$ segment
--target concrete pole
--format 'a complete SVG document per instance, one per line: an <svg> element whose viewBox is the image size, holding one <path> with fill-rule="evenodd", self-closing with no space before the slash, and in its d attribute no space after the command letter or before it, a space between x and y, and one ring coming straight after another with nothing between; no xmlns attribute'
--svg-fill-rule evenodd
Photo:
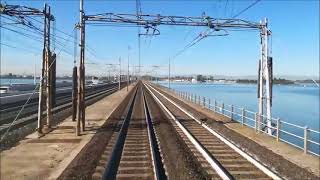
<svg viewBox="0 0 320 180"><path fill-rule="evenodd" d="M46 34L47 34L46 55L46 76L47 80L46 93L47 97L46 95L47 101L46 99L47 113L47 128L51 128L52 112L51 113L52 107L52 102L51 104L52 98L51 99L52 93L51 94L52 88L51 86L52 84L52 80L51 76L52 76L50 68L51 68L52 61L50 49L50 21L51 11L49 6L48 11L49 17L45 17L47 18L47 27L46 25L47 30Z"/></svg>
<svg viewBox="0 0 320 180"><path fill-rule="evenodd" d="M43 93L44 79L46 75L45 73L46 69L46 57L47 35L47 30L46 25L47 27L47 20L48 20L45 16L44 21L44 37L43 48L42 61L42 65L40 81L39 94L38 112L38 133L41 134L42 134L43 122L42 123L43 109ZM44 11L46 15L47 13L47 4L44 5Z"/></svg>
<svg viewBox="0 0 320 180"><path fill-rule="evenodd" d="M83 42L82 51L82 74L83 72L82 77L82 85L81 83L82 87L82 114L81 118L82 122L82 131L85 131L85 111L86 107L85 102L85 25L84 18L82 18L82 44ZM84 16L84 12L83 10L83 14Z"/></svg>
<svg viewBox="0 0 320 180"><path fill-rule="evenodd" d="M42 109L43 103L43 90L44 78L43 80L44 76L44 69L45 63L44 58L42 62L42 67L40 77L39 95L38 110L38 125L37 130L40 135L42 133L42 129L43 125L42 121L43 107Z"/></svg>
<svg viewBox="0 0 320 180"><path fill-rule="evenodd" d="M267 26L268 25L267 18L265 18L264 35L264 54L265 54L264 58L265 68L264 67L266 83L265 85L266 91L266 106L267 124L268 126L267 131L269 135L272 135L272 128L271 130L272 122L271 105L271 98L270 82L271 81L270 78L269 73L268 61L269 54L268 45L268 36L269 38L268 32L269 34Z"/></svg>
<svg viewBox="0 0 320 180"><path fill-rule="evenodd" d="M138 51L139 65L139 70L138 68L139 72L138 75L140 79L141 75L141 40L140 36L141 32L140 27L138 27L138 47L139 51Z"/></svg>
<svg viewBox="0 0 320 180"><path fill-rule="evenodd" d="M34 85L36 85L36 57L35 55L34 64Z"/></svg>
<svg viewBox="0 0 320 180"><path fill-rule="evenodd" d="M72 121L75 121L76 120L77 110L77 85L78 87L77 82L77 67L74 63L73 72L73 84L72 99Z"/></svg>
<svg viewBox="0 0 320 180"><path fill-rule="evenodd" d="M121 86L121 57L119 57L119 81L118 86L120 92Z"/></svg>
<svg viewBox="0 0 320 180"><path fill-rule="evenodd" d="M127 72L127 90L128 92L129 81L129 77L130 79L129 74L129 54L130 46L128 46L128 65L127 69L128 67Z"/></svg>
<svg viewBox="0 0 320 180"><path fill-rule="evenodd" d="M259 77L258 82L259 80L258 87L258 120L258 124L260 125L263 120L263 91L264 93L263 88L263 71L264 65L263 60L264 52L264 48L263 41L264 43L263 28L260 33L261 39L261 54L259 64ZM260 21L261 26L262 25L262 21Z"/></svg>
<svg viewBox="0 0 320 180"><path fill-rule="evenodd" d="M83 0L80 0L80 19L79 23L80 37L80 57L78 73L78 98L77 111L78 115L77 118L76 135L79 136L80 134L80 123L83 122L83 117L81 117L85 114L83 113L84 109L83 105L84 105L83 99L84 87L84 72L83 74L84 68L84 40L85 42L84 35L85 31L84 30L83 13L84 15L83 8ZM81 128L84 130L84 127Z"/></svg>
<svg viewBox="0 0 320 180"><path fill-rule="evenodd" d="M171 76L170 78L171 74L170 75L171 71L171 61L169 57L169 68L168 81L169 85L168 86L170 90L170 86Z"/></svg>

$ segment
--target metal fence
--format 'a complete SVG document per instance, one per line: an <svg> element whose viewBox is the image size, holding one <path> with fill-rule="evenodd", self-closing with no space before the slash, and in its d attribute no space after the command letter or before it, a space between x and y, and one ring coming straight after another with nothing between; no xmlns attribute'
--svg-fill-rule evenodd
<svg viewBox="0 0 320 180"><path fill-rule="evenodd" d="M304 153L309 153L320 157L320 134L319 130L315 130L310 128L306 126L301 126L284 121L279 118L271 118L271 126L266 123L269 119L264 115L260 115L256 112L248 110L244 108L237 107L233 105L228 105L221 101L213 100L205 97L190 93L167 88L166 86L159 85L173 92L179 96L179 97L197 104L216 113L220 114L251 128L255 129L255 131L259 133L261 132L273 137L278 141L284 142L304 151ZM272 130L272 134L267 133L266 129L270 128Z"/></svg>

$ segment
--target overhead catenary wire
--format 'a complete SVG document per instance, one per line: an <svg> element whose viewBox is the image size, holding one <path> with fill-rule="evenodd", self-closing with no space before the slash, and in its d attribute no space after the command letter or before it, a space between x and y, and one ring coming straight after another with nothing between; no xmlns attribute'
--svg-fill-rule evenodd
<svg viewBox="0 0 320 180"><path fill-rule="evenodd" d="M42 43L42 37L40 35L40 32L37 33L22 27L15 25L9 25L12 26L15 28L18 28L32 33L32 34L19 31L11 28L5 27L1 25L0 26L0 27L4 29L18 34L28 38L32 40L34 40ZM55 43L61 47L62 45L63 47L63 43L59 42L61 41L56 40ZM70 51L69 53L68 51L64 49L65 47L63 48L63 52L64 52L69 55L72 55ZM66 39L62 38L66 41L68 41L68 39ZM39 36L37 36L38 34Z"/></svg>
<svg viewBox="0 0 320 180"><path fill-rule="evenodd" d="M63 40L68 40L69 37L70 38L74 38L74 34L68 34L68 33L63 31L59 29L56 26L52 28L57 32L62 34L68 37L68 38L65 38L60 36L56 34L55 36L58 38L62 39ZM87 42L85 46L85 47L88 52L94 56L97 56L92 52L94 51L90 46L90 44L89 46ZM38 20L33 17L27 17L41 24L43 24L43 22ZM95 25L94 23L90 24L92 23L86 23L86 25Z"/></svg>
<svg viewBox="0 0 320 180"><path fill-rule="evenodd" d="M40 36L41 34L40 38L42 38L42 36L43 30L33 25L32 27L28 26L28 24L33 24L31 23L23 23L22 22L15 20L17 19L7 17L2 15L1 17L6 18L4 19L10 20L14 22L16 22L24 26L26 26L30 28L31 29L27 29L20 26L17 25L19 24L13 24L11 25L17 28L22 29L29 32L35 33L37 32ZM66 41L69 39L64 37L63 37L56 34L55 31L57 31L69 37L74 37L56 28L54 23L52 28L54 33L50 35L52 39L53 39L55 43L59 44L60 46L64 43L62 43L58 40L55 39L57 38ZM27 19L29 18L43 25L43 22L40 21L32 17L25 17L25 19ZM17 33L19 32L14 31ZM70 54L69 52L66 53ZM34 32L32 31L33 29L34 31Z"/></svg>
<svg viewBox="0 0 320 180"><path fill-rule="evenodd" d="M40 84L37 84L32 92L32 93L28 98L26 102L25 102L16 116L12 122L11 122L6 131L2 136L0 140L0 143L2 143L5 138L8 134L8 133L12 126L17 120L27 104L28 104L31 99L32 95L33 97ZM49 71L50 69L56 60L58 58L55 58L51 63L48 68ZM41 77L40 82L45 78L47 78L45 73L44 76ZM58 52L57 57L62 51L62 49L60 49L59 54ZM64 43L66 44L69 42L67 41ZM75 30L74 28L73 31Z"/></svg>
<svg viewBox="0 0 320 180"><path fill-rule="evenodd" d="M33 51L30 50L30 47L27 48L29 49L25 48L19 47L12 45L6 43L0 42L0 45L2 45L10 48L17 49L32 53L33 54L39 54L39 52Z"/></svg>
<svg viewBox="0 0 320 180"><path fill-rule="evenodd" d="M197 36L188 44L182 49L175 54L172 59L172 60L174 59L190 48L195 45L203 39L211 35L216 31L212 30L210 33L209 31L212 29L207 29L209 30L204 31L204 33L201 33ZM248 6L242 10L240 11L236 14L232 16L232 19L236 18L245 12L249 9L251 8L259 2L262 0L256 0ZM231 22L229 21L227 21L223 24ZM202 35L205 34L207 35ZM209 33L207 33L208 31Z"/></svg>
<svg viewBox="0 0 320 180"><path fill-rule="evenodd" d="M42 42L42 37L38 36L37 36L34 34L27 33L19 31L6 27L0 26L0 27L4 29L18 34L28 38L32 40L39 41L37 42ZM54 42L60 46L63 46L63 42L62 44L60 41L56 41ZM70 55L71 55L71 53L65 50L62 50L66 53ZM25 30L26 30L25 28L21 27L14 27L17 28L21 28ZM68 41L68 39L65 39L65 41Z"/></svg>

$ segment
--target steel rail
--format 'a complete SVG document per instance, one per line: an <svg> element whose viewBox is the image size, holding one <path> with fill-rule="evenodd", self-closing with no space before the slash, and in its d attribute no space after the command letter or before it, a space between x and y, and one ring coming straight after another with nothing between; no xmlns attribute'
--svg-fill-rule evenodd
<svg viewBox="0 0 320 180"><path fill-rule="evenodd" d="M145 96L143 92L144 106L144 108L146 119L148 134L148 136L150 144L150 149L152 157L153 168L154 174L155 179L160 180L165 180L167 179L166 172L163 165L162 164L162 158L161 154L159 150L159 143L156 136L150 111L149 110L149 109L146 96Z"/></svg>
<svg viewBox="0 0 320 180"><path fill-rule="evenodd" d="M32 115L38 111L38 109L34 109L34 107L38 106L38 102L34 102L26 105L25 110L22 114L19 119L21 119L27 116L28 116ZM2 110L0 111L2 115L0 119L0 125L10 122L11 118L13 118L9 115L15 113L15 109L19 107L18 105L17 107L13 108L9 108L12 110L10 111ZM86 96L90 96L98 93L106 91L104 90L114 89L115 85L113 84L109 86L104 88L100 87L99 89L90 89L86 94ZM60 106L64 104L69 103L72 99L71 94L67 95L57 97L57 101L58 99L56 106ZM17 112L19 110L18 108Z"/></svg>
<svg viewBox="0 0 320 180"><path fill-rule="evenodd" d="M222 179L227 180L233 179L231 175L225 170L217 160L213 158L193 136L179 121L171 112L155 95L150 89L152 87L146 84L146 86L150 93L153 97L159 104L163 109L174 121L177 125L183 132L195 147L201 154L205 159L217 173Z"/></svg>
<svg viewBox="0 0 320 180"><path fill-rule="evenodd" d="M252 164L259 169L264 173L270 177L274 179L282 179L281 177L258 161L245 152L235 145L230 141L215 131L210 127L204 123L203 123L195 117L189 112L180 106L151 86L152 85L146 84L149 87L180 110L192 119L197 122L197 123L208 131L236 152L243 157ZM167 109L168 113L170 113L172 118L175 119L175 118L171 113L162 103L154 94L153 95L164 109ZM152 93L150 90L150 89L148 90ZM224 179L226 178L221 177Z"/></svg>
<svg viewBox="0 0 320 180"><path fill-rule="evenodd" d="M33 114L32 114L27 117L22 118L17 120L12 126L10 130L11 131L12 131L19 128L29 124L30 123L35 122L37 119L37 114L35 113ZM103 96L108 95L118 90L118 87L113 87L113 88L102 91L98 93L87 96L85 98L86 101L89 101L95 98L98 98ZM69 103L63 104L54 108L53 109L53 114L57 114L63 111L72 107L72 102L67 102ZM1 124L3 125L0 125L0 134L1 134L9 127L5 124ZM46 113L43 114L46 115Z"/></svg>
<svg viewBox="0 0 320 180"><path fill-rule="evenodd" d="M116 178L118 167L120 163L121 158L121 154L123 150L126 137L129 126L129 124L132 114L135 101L137 95L138 89L136 88L134 93L132 97L129 101L127 108L127 111L118 135L116 139L116 143L114 145L112 149L112 152L108 163L102 177L103 180L116 179Z"/></svg>

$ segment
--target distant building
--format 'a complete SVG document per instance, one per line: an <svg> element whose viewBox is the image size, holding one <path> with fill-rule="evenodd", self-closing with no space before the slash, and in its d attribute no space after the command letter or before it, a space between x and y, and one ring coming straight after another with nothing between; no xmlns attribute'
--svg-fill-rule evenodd
<svg viewBox="0 0 320 180"><path fill-rule="evenodd" d="M200 82L204 82L205 81L203 76L201 75L197 75L196 78L197 81Z"/></svg>

